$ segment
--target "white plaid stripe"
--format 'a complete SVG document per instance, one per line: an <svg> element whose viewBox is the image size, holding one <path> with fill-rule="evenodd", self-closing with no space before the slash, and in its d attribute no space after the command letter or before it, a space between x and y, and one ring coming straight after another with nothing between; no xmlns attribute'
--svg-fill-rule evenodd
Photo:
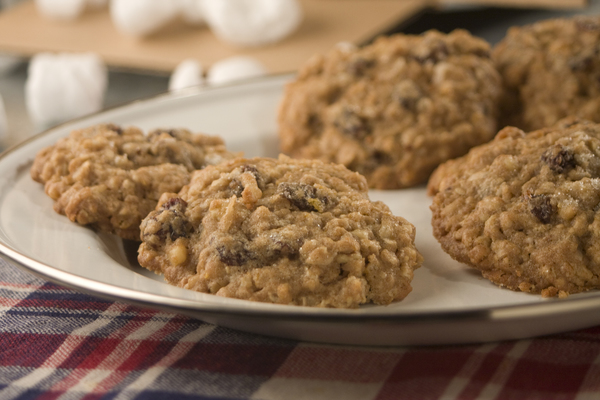
<svg viewBox="0 0 600 400"><path fill-rule="evenodd" d="M593 382L591 386L596 387L598 386L597 380L596 382L593 381L598 379L597 376L590 376L590 371L598 372L596 368L600 367L600 352L593 362L589 369L585 379L582 383L580 390L581 390L577 395L574 400L596 400L600 397L597 391L585 391L586 386L589 381Z"/></svg>
<svg viewBox="0 0 600 400"><path fill-rule="evenodd" d="M496 398L504 386L512 371L529 347L532 342L531 340L522 340L516 342L511 350L507 354L488 383L479 394L478 399L483 399L487 400Z"/></svg>
<svg viewBox="0 0 600 400"><path fill-rule="evenodd" d="M498 346L497 344L485 344L475 349L469 358L461 369L448 385L444 393L440 396L440 400L452 400L457 398L471 380L472 376L476 373L488 353Z"/></svg>
<svg viewBox="0 0 600 400"><path fill-rule="evenodd" d="M117 345L113 351L93 370L87 372L85 376L80 377L74 382L68 379L56 385L50 390L65 390L65 393L57 399L66 399L71 398L71 392L86 393L93 393L97 387L101 387L103 381L111 378L111 376L121 364L129 358L143 341L154 334L165 326L175 315L170 313L168 319L165 318L168 314L157 314L155 319L154 317L132 332ZM119 336L118 331L110 336ZM125 326L120 329L126 329ZM113 384L116 384L113 379Z"/></svg>
<svg viewBox="0 0 600 400"><path fill-rule="evenodd" d="M69 357L73 349L80 345L85 340L87 336L109 324L113 317L120 314L125 306L119 303L114 303L102 313L95 320L88 324L73 331L58 348L40 367L35 369L29 374L13 382L7 387L0 391L0 399L9 399L16 398L28 389L34 387L53 373L59 365Z"/></svg>
<svg viewBox="0 0 600 400"><path fill-rule="evenodd" d="M44 285L44 282L40 281L38 285L28 284L10 284L6 282L0 282L0 290L4 290L10 293L10 297L6 296L0 296L0 318L4 316L4 314L14 306ZM5 268L1 263L0 268Z"/></svg>
<svg viewBox="0 0 600 400"><path fill-rule="evenodd" d="M148 369L124 389L114 400L126 400L131 392L141 391L148 387L163 373L172 365L188 353L196 343L212 332L216 326L208 325L201 325L199 328L189 333L178 342L165 357L164 357L156 364Z"/></svg>

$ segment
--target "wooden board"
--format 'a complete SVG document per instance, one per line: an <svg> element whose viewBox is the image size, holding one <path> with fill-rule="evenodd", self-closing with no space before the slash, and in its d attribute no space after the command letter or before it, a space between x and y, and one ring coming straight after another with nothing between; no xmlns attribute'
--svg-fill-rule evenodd
<svg viewBox="0 0 600 400"><path fill-rule="evenodd" d="M314 53L326 51L340 41L361 42L407 18L423 10L428 3L424 0L301 0L305 16L302 24L296 32L281 42L263 47L241 49L218 40L207 27L192 27L182 23L174 23L149 38L139 39L125 36L114 29L107 10L86 12L78 21L60 22L49 20L39 15L33 2L29 0L0 13L0 52L28 56L42 51L61 52L79 52L92 51L98 53L109 66L143 70L170 72L182 59L195 58L207 67L220 59L236 55L245 55L257 58L273 73L293 71Z"/></svg>
<svg viewBox="0 0 600 400"><path fill-rule="evenodd" d="M216 38L207 27L192 27L177 20L149 38L138 39L125 36L114 28L107 10L86 12L79 20L68 22L57 22L45 18L38 13L32 0L27 0L0 13L0 52L28 57L41 51L62 52L83 52L90 51L100 54L108 66L165 73L170 73L179 62L187 58L195 58L207 67L219 60L236 55L245 55L257 58L273 73L293 71L313 54L325 52L341 40L360 43L430 7L462 3L506 6L551 7L584 7L587 0L300 0L305 14L302 25L296 32L279 43L259 48L237 48Z"/></svg>

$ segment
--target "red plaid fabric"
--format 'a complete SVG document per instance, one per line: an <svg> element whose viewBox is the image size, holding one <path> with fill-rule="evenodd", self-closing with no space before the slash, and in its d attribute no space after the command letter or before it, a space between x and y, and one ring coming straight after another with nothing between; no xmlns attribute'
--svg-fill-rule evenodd
<svg viewBox="0 0 600 400"><path fill-rule="evenodd" d="M182 316L102 300L75 292L34 277L0 260L0 399L284 399L288 400L317 399L564 399L583 400L600 398L600 327L535 339L477 345L404 348L373 348L324 345L269 338L218 327Z"/></svg>

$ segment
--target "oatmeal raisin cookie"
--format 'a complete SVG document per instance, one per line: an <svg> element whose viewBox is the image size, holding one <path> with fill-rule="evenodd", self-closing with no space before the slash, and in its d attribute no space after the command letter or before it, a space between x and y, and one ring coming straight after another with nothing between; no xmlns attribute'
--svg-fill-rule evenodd
<svg viewBox="0 0 600 400"><path fill-rule="evenodd" d="M55 202L55 211L82 225L89 225L102 231L114 233L126 239L139 240L139 223L156 205L161 193L179 190L189 182L191 171L237 156L226 150L221 138L191 133L184 129L155 130L146 135L139 129L134 127L123 128L112 124L103 124L73 131L68 137L60 139L56 144L42 150L37 154L30 172L33 179L44 184L45 191Z"/></svg>
<svg viewBox="0 0 600 400"><path fill-rule="evenodd" d="M505 38L493 49L492 57L503 79L505 90L501 104L502 116L501 120L502 126L512 125L528 131L550 126L562 118L573 115L600 123L600 16L581 16L570 18L545 20L521 27L512 27Z"/></svg>
<svg viewBox="0 0 600 400"><path fill-rule="evenodd" d="M600 124L570 118L559 122L555 126L526 133L512 126L502 129L492 142L472 149L466 156L443 164L435 171L430 182L429 193L436 193L431 207L434 233L445 251L457 260L480 270L484 276L496 284L511 289L540 294L545 297L560 297L600 287Z"/></svg>
<svg viewBox="0 0 600 400"><path fill-rule="evenodd" d="M339 45L327 54L314 56L300 70L295 80L286 86L278 115L282 151L296 158L310 158L339 163L366 176L369 187L381 189L392 189L412 186L425 182L435 167L446 160L465 154L471 147L490 141L497 130L496 123L501 86L500 78L491 60L489 44L463 30L457 30L449 34L429 31L421 35L396 35L377 39L373 44L360 48Z"/></svg>
<svg viewBox="0 0 600 400"><path fill-rule="evenodd" d="M168 283L184 288L234 298L282 304L327 307L354 307L367 302L385 304L402 299L410 292L413 270L421 266L422 258L414 245L415 227L402 218L393 215L385 204L368 200L365 178L340 165L328 164L314 160L294 160L281 155L279 159L261 158L233 160L195 172L190 183L178 193L165 194L156 209L145 218L141 227L141 243L138 259L143 267L162 274Z"/></svg>

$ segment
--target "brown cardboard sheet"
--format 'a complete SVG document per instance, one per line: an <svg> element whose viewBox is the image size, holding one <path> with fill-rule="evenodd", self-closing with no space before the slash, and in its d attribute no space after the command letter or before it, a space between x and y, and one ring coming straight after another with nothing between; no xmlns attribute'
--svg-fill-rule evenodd
<svg viewBox="0 0 600 400"><path fill-rule="evenodd" d="M430 7L453 5L457 3L479 4L499 6L562 7L584 7L587 0L300 0L305 16L302 24L296 32L282 41L268 46L253 48L239 48L217 39L208 28L190 26L180 21L174 21L168 26L147 38L136 38L125 36L114 28L107 10L85 12L81 18L70 22L57 22L45 18L38 13L32 0L27 0L0 13L0 52L28 57L42 51L59 52L82 52L91 51L99 54L109 66L130 69L167 73L171 72L178 63L187 58L194 58L206 66L230 56L245 55L257 58L273 73L293 71L313 54L324 52L340 41L361 43Z"/></svg>
<svg viewBox="0 0 600 400"><path fill-rule="evenodd" d="M32 0L26 1L0 13L0 52L29 56L41 51L64 52L81 52L90 51L98 53L109 66L143 70L169 72L183 59L194 58L207 66L221 59L236 55L245 55L257 58L273 73L293 71L312 54L325 51L340 41L361 42L407 18L411 17L425 8L425 0L301 0L304 12L303 22L299 29L281 42L259 48L238 48L217 39L207 27L192 27L178 20L149 37L140 39L125 36L114 28L107 10L85 12L77 21L59 22L46 19L37 12Z"/></svg>

